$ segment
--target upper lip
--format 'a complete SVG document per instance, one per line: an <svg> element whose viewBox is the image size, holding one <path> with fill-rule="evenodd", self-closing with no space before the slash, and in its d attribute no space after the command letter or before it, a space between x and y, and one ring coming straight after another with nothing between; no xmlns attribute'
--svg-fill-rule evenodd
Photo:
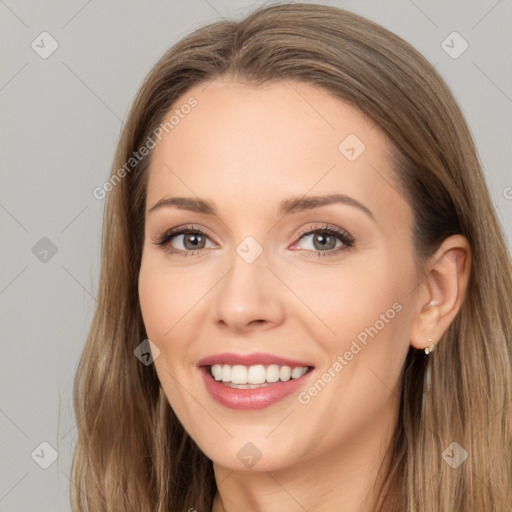
<svg viewBox="0 0 512 512"><path fill-rule="evenodd" d="M261 365L265 365L276 364L281 366L300 367L312 367L313 365L303 361L293 360L272 354L264 353L241 354L231 353L221 353L206 357L197 362L197 366L210 366L216 364L237 365L251 366L260 364Z"/></svg>

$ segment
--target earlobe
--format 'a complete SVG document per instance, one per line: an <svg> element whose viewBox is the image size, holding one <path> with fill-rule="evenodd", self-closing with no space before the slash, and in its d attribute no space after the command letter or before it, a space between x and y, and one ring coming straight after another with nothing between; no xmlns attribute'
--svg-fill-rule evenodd
<svg viewBox="0 0 512 512"><path fill-rule="evenodd" d="M437 334L436 325L438 325L440 312L437 300L433 299L429 302L425 303L416 314L416 316L410 335L410 344L414 347L421 350L429 349L429 352L433 351L435 346L440 338Z"/></svg>
<svg viewBox="0 0 512 512"><path fill-rule="evenodd" d="M426 355L430 354L433 350L434 350L435 346L431 337L427 339L427 340L430 345L428 347L424 349Z"/></svg>
<svg viewBox="0 0 512 512"><path fill-rule="evenodd" d="M427 353L432 351L435 346L456 316L464 300L469 280L471 260L471 253L469 244L466 238L461 235L454 235L447 238L432 257L427 267L427 274L418 290L418 305L416 314L410 334L410 344L418 349L430 349Z"/></svg>

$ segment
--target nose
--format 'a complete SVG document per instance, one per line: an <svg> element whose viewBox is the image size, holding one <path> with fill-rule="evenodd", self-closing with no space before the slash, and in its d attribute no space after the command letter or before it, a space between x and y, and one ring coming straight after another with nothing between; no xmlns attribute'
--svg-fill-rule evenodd
<svg viewBox="0 0 512 512"><path fill-rule="evenodd" d="M264 251L255 261L248 263L234 251L234 256L230 259L231 268L222 280L214 289L213 308L214 321L221 327L225 329L230 329L239 333L248 332L255 329L267 329L279 325L284 320L284 310L285 288L281 282L267 266L268 262Z"/></svg>

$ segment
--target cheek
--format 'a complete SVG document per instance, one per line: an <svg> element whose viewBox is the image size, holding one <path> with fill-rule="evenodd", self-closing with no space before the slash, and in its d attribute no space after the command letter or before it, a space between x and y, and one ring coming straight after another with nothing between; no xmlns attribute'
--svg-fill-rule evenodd
<svg viewBox="0 0 512 512"><path fill-rule="evenodd" d="M372 261L362 260L356 264L343 266L317 267L313 275L296 267L294 274L287 274L287 281L294 283L294 293L311 312L303 315L305 321L318 326L318 341L322 340L334 348L343 349L343 344L376 323L379 331L389 331L388 326L396 322L399 316L396 310L401 309L399 305L392 306L397 302L403 302L407 288L407 269L398 272L399 265L389 265L385 254L378 254Z"/></svg>
<svg viewBox="0 0 512 512"><path fill-rule="evenodd" d="M160 274L147 258L143 259L139 275L139 281L138 285L140 306L144 323L148 336L152 341L161 339L165 332L171 325L164 321L166 317L165 311L172 307L172 294L165 293L168 287Z"/></svg>
<svg viewBox="0 0 512 512"><path fill-rule="evenodd" d="M396 397L400 395L400 379L403 363L408 349L407 336L408 315L404 301L406 286L389 267L378 267L365 266L365 271L354 268L341 270L336 279L319 278L315 280L315 287L303 285L301 294L307 292L308 306L319 315L321 323L308 314L308 325L315 325L313 335L322 355L318 378L298 396L301 409L308 417L313 429L322 429L322 423L331 421L339 425L339 431L346 437L352 436L396 405ZM319 444L327 449L333 438L327 435Z"/></svg>
<svg viewBox="0 0 512 512"><path fill-rule="evenodd" d="M323 371L329 371L337 377L331 380L336 382L331 389L342 387L344 393L354 394L353 399L361 399L378 392L379 388L386 393L397 386L404 359L408 349L408 328L409 324L408 297L414 280L413 267L407 259L400 260L381 251L370 258L361 260L356 264L332 268L323 268L315 272L315 278L298 275L294 277L297 295L302 298L314 315L309 312L303 315L303 326L311 332L322 354L321 361Z"/></svg>
<svg viewBox="0 0 512 512"><path fill-rule="evenodd" d="M160 354L154 362L156 372L168 399L176 413L183 411L187 403L187 397L178 383L187 382L190 363L187 359L190 345L190 337L195 331L193 316L191 309L201 295L199 290L190 283L186 270L171 270L163 263L159 255L150 253L144 256L141 265L139 276L138 289L141 311L147 336L160 350Z"/></svg>
<svg viewBox="0 0 512 512"><path fill-rule="evenodd" d="M174 333L187 325L191 317L190 313L194 305L198 303L207 291L207 283L194 278L194 272L184 268L178 269L172 269L164 264L159 255L150 255L142 260L139 277L139 297L144 324L149 338L161 341L172 338Z"/></svg>

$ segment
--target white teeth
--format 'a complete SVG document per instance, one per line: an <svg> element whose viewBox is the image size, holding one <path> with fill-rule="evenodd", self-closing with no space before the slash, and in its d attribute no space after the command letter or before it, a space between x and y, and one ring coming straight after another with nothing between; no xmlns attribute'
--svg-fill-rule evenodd
<svg viewBox="0 0 512 512"><path fill-rule="evenodd" d="M291 376L291 368L287 366L283 366L280 370L280 380L282 381L286 381L290 380Z"/></svg>
<svg viewBox="0 0 512 512"><path fill-rule="evenodd" d="M264 387L269 385L268 383L258 384L239 384L227 383L223 383L225 386L238 389L252 389Z"/></svg>
<svg viewBox="0 0 512 512"><path fill-rule="evenodd" d="M296 367L291 370L291 378L294 379L301 377L307 370L307 368Z"/></svg>
<svg viewBox="0 0 512 512"><path fill-rule="evenodd" d="M256 365L248 367L247 376L247 382L253 384L263 384L266 379L266 371L265 366L261 365Z"/></svg>
<svg viewBox="0 0 512 512"><path fill-rule="evenodd" d="M215 380L219 381L222 380L223 370L222 366L217 364L211 367L211 372Z"/></svg>
<svg viewBox="0 0 512 512"><path fill-rule="evenodd" d="M295 379L299 378L306 373L309 367L297 367L281 366L276 364L272 364L267 366L261 365L248 366L240 365L224 365L216 364L211 366L211 373L215 380L233 384L237 387L251 389L249 388L258 387L263 384L276 382L280 380L285 382L291 379Z"/></svg>
<svg viewBox="0 0 512 512"><path fill-rule="evenodd" d="M269 382L276 382L279 380L280 376L280 368L279 366L274 364L275 365L270 365L267 367L266 374L266 381Z"/></svg>
<svg viewBox="0 0 512 512"><path fill-rule="evenodd" d="M234 365L231 369L231 377L230 381L234 384L247 384L247 369L245 366L239 365Z"/></svg>
<svg viewBox="0 0 512 512"><path fill-rule="evenodd" d="M223 382L230 382L231 380L231 367L224 365L222 368L222 374L221 378Z"/></svg>

